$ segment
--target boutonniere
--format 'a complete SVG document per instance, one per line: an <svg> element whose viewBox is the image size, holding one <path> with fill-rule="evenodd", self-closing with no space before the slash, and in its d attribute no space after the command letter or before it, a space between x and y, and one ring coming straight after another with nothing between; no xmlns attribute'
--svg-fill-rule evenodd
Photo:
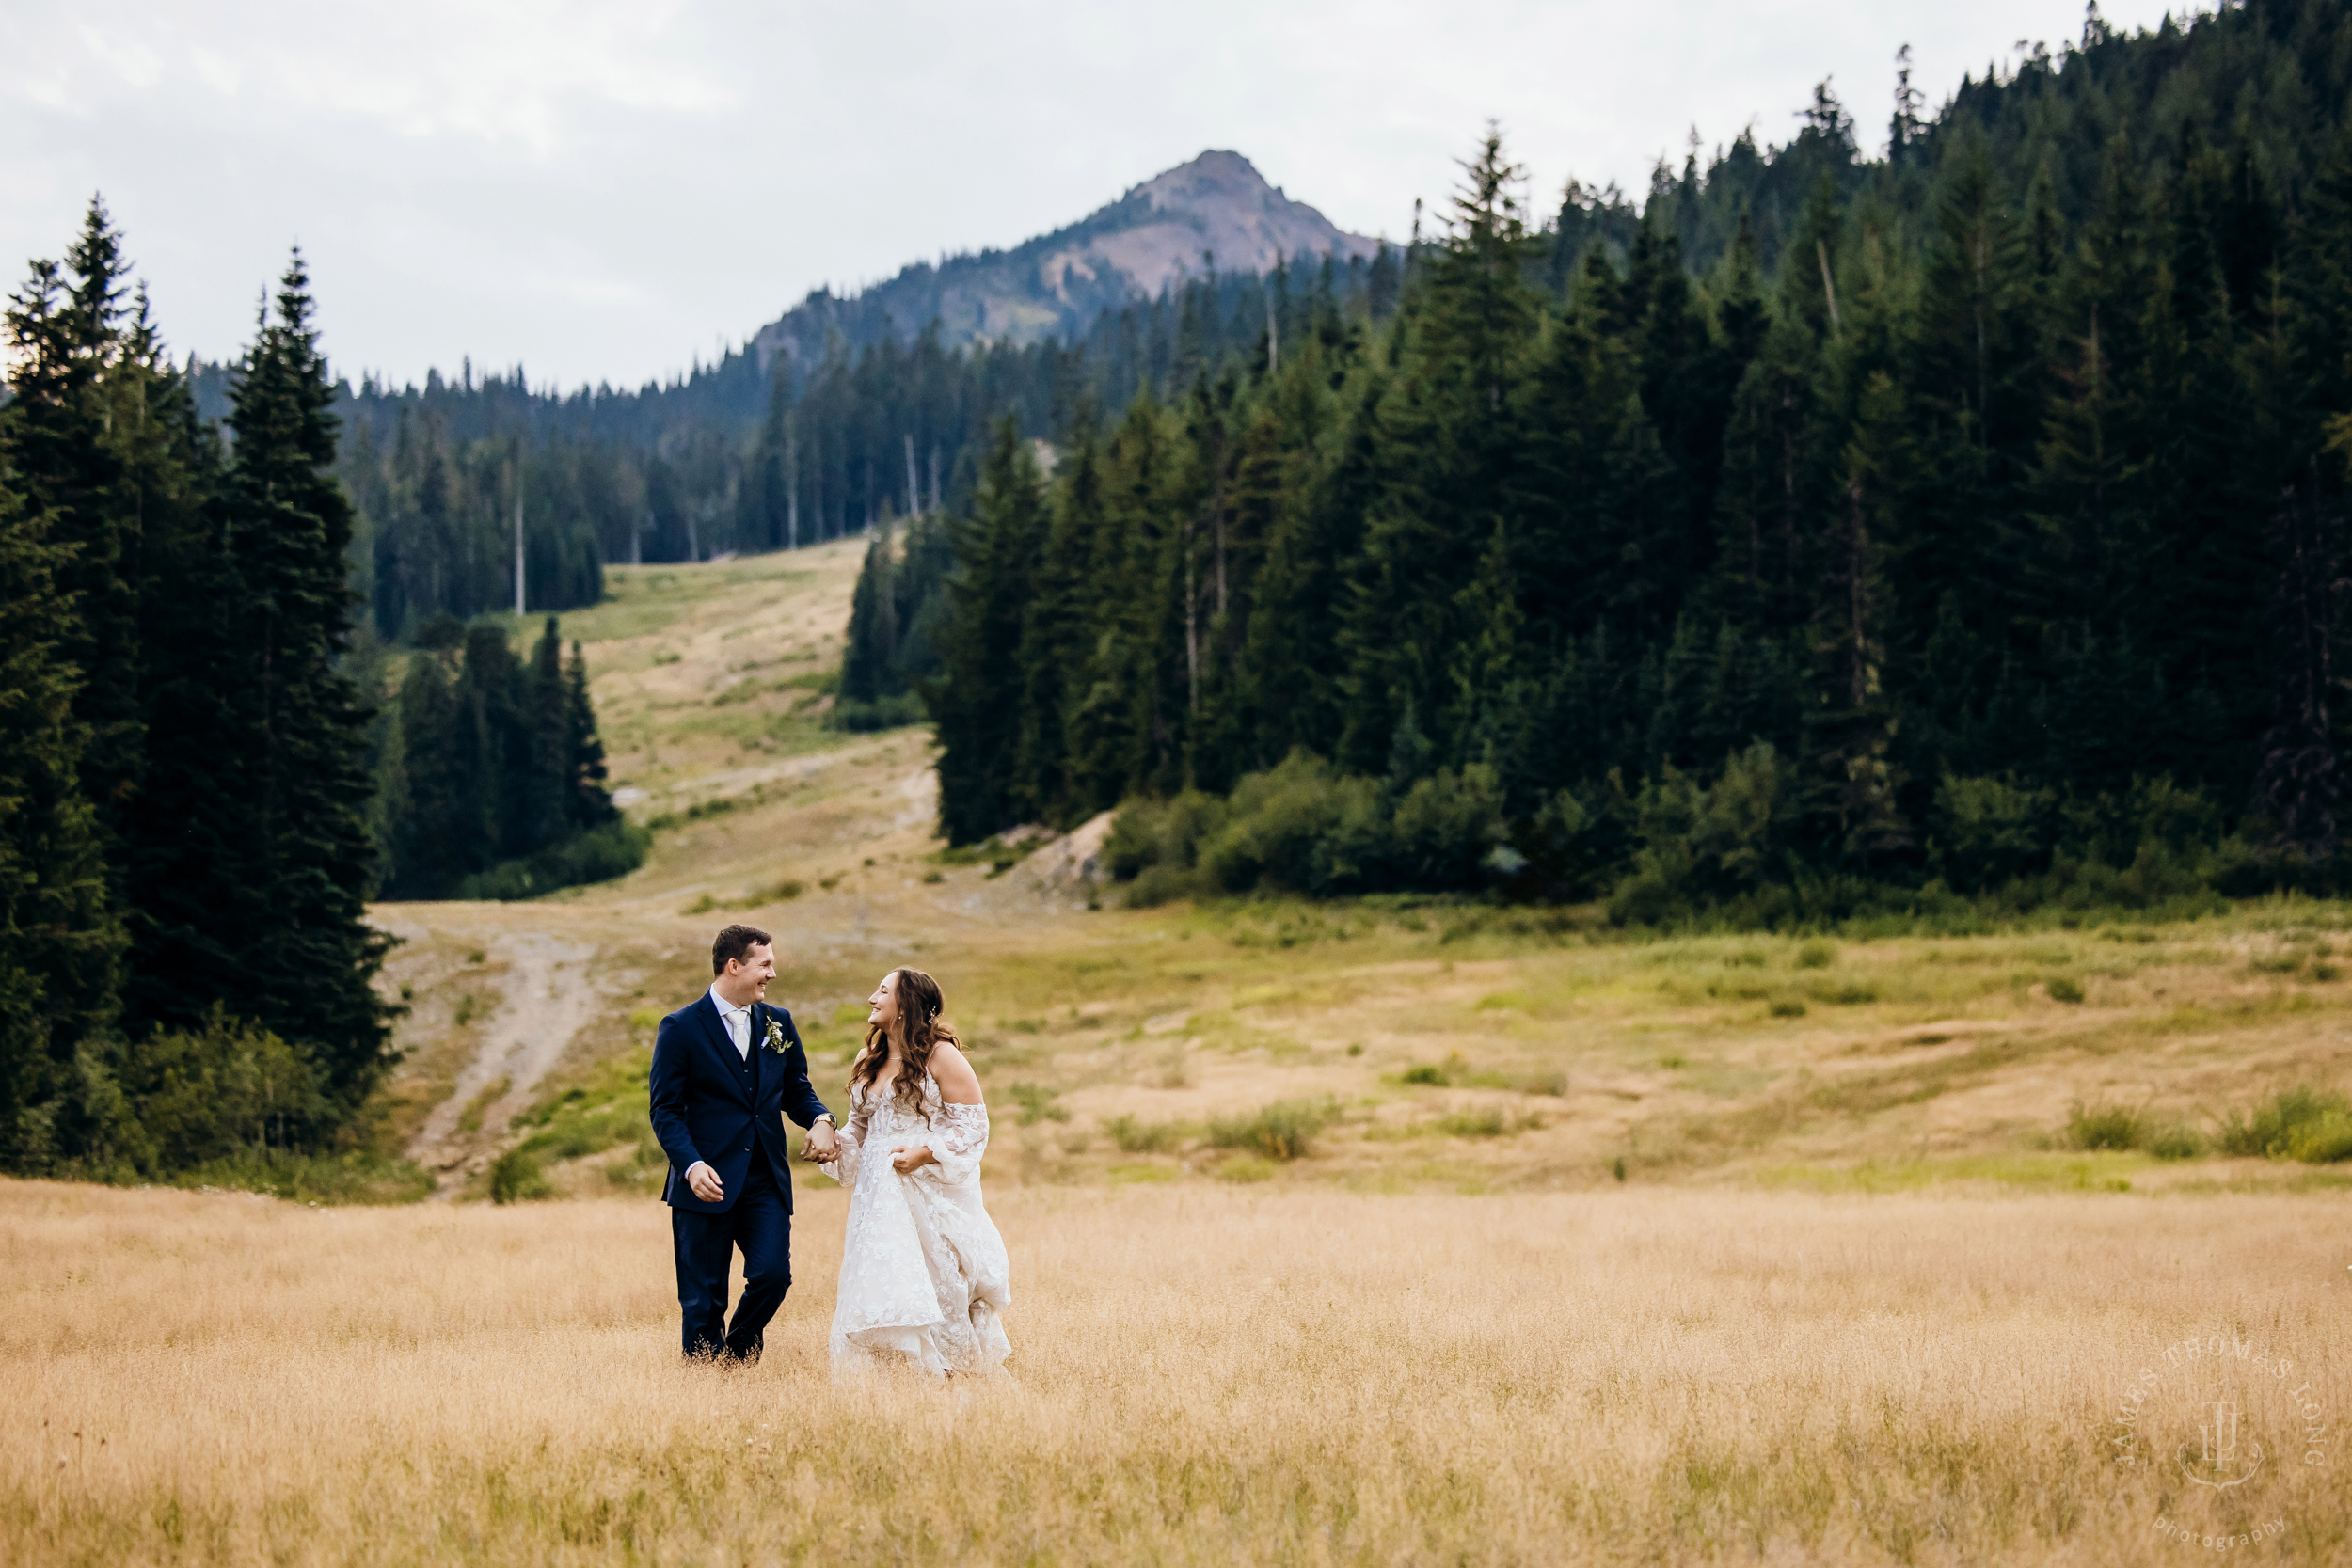
<svg viewBox="0 0 2352 1568"><path fill-rule="evenodd" d="M780 1055L786 1053L785 1036L780 1022L771 1018L767 1023L765 1037L765 1043L768 1049Z"/></svg>

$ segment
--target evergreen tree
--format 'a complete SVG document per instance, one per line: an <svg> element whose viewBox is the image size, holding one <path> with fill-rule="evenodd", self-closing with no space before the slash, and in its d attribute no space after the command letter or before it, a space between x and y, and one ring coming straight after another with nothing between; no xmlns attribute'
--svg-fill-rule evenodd
<svg viewBox="0 0 2352 1568"><path fill-rule="evenodd" d="M64 549L47 538L46 515L33 513L15 483L11 462L24 413L15 404L0 409L0 1168L25 1172L83 1151L90 1120L87 1078L103 1069L95 1055L114 1009L114 971L119 933L107 906L101 838L92 807L82 793L80 768L87 731L72 710L80 674L59 653L73 629L70 607L56 581Z"/></svg>
<svg viewBox="0 0 2352 1568"><path fill-rule="evenodd" d="M892 531L887 523L871 537L853 593L838 689L840 702L871 705L895 693L898 684L894 669L898 644Z"/></svg>
<svg viewBox="0 0 2352 1568"><path fill-rule="evenodd" d="M939 732L942 831L953 845L973 843L1016 824L1025 805L1017 789L1021 682L1018 657L1026 604L1043 539L1044 510L1040 475L1013 420L1000 420L994 446L985 467L976 507L957 542L958 578L951 582L952 618L944 648L944 675L928 695Z"/></svg>
<svg viewBox="0 0 2352 1568"><path fill-rule="evenodd" d="M335 661L349 642L352 605L343 565L353 531L350 503L330 469L335 458L334 388L319 349L307 273L296 253L232 389L235 451L223 501L231 558L248 619L235 631L242 687L231 694L229 731L218 738L244 769L246 821L212 921L226 965L208 989L238 1015L316 1050L331 1091L347 1105L365 1095L388 1062L384 1008L369 985L388 944L361 917L373 863L364 815L372 784L362 766L368 712Z"/></svg>
<svg viewBox="0 0 2352 1568"><path fill-rule="evenodd" d="M142 577L138 513L110 415L110 386L124 350L121 323L127 288L119 235L95 198L63 268L40 261L6 318L18 367L12 376L10 453L30 508L44 518L49 537L60 549L55 567L59 589L74 608L57 652L81 673L74 705L87 737L79 753L84 793L95 809L115 903L121 895L123 818L141 775L139 587Z"/></svg>

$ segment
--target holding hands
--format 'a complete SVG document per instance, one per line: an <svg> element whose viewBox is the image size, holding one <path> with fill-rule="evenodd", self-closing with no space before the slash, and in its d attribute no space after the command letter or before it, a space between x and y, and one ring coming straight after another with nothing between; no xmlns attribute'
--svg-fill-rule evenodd
<svg viewBox="0 0 2352 1568"><path fill-rule="evenodd" d="M831 1120L820 1118L809 1128L801 1151L801 1158L804 1161L820 1164L831 1162L836 1158L838 1153L834 1126Z"/></svg>

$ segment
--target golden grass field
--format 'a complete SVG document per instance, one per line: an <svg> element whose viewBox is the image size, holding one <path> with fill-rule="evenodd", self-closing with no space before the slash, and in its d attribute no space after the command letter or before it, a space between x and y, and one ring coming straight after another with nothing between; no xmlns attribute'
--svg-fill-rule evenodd
<svg viewBox="0 0 2352 1568"><path fill-rule="evenodd" d="M780 558L612 571L610 602L564 620L585 644L617 783L658 837L638 874L527 905L382 905L404 1059L375 1104L375 1144L433 1172L435 1197L410 1208L310 1207L246 1196L0 1183L0 1562L2071 1562L2352 1561L2339 1423L2351 1376L2344 1164L2074 1147L2074 1106L2203 1133L2283 1086L2352 1085L2352 909L2284 899L2179 925L2054 918L1973 938L1654 937L1609 930L1594 914L1406 900L1317 907L1281 898L1136 911L1074 879L1055 845L1006 868L940 853L925 732L845 736L821 724L859 543ZM821 1176L803 1178L793 1292L750 1373L678 1367L675 1298L642 1074L654 1023L706 985L710 931L738 917L770 927L822 1095L836 1098L873 980L899 961L937 974L994 1110L986 1183L1014 1266L1012 1380L985 1386L833 1386L821 1362L844 1199ZM2233 1402L2253 1478L2225 1490L2190 1481L2214 1402ZM489 1205L491 1162L518 1149L541 1166L548 1201ZM1305 1147L1276 1147L1248 1129L1266 1106L1303 1108ZM2247 1348L2248 1360L2185 1356L2189 1338Z"/></svg>
<svg viewBox="0 0 2352 1568"><path fill-rule="evenodd" d="M315 1210L244 1197L15 1185L0 1191L8 1293L0 1331L12 1407L0 1450L0 1557L10 1562L1701 1562L2137 1563L2194 1555L2158 1525L2264 1536L2248 1560L2328 1564L2352 1554L2335 1418L2352 1392L2339 1216L2303 1198L1866 1197L1645 1189L1499 1199L1297 1191L1000 1189L994 1206L1013 1250L1013 1378L992 1386L832 1385L821 1353L845 1200L811 1197L801 1214L796 1284L759 1368L742 1374L677 1363L663 1218L647 1204ZM2147 1465L2113 1464L2119 1402L2168 1344L2219 1332L2282 1357L2331 1421L2313 1467L2262 1376L2228 1360L2246 1426L2275 1461L2227 1493L2185 1482L2172 1450L2196 1448L2194 1368L2169 1371L2180 1398L2145 1417Z"/></svg>

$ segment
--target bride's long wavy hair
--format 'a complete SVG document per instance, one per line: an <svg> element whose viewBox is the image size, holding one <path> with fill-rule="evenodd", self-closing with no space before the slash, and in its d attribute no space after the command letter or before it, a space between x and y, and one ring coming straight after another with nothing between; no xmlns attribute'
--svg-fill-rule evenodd
<svg viewBox="0 0 2352 1568"><path fill-rule="evenodd" d="M928 1121L920 1086L928 1072L931 1055L939 1043L961 1044L954 1030L943 1020L944 997L937 981L925 972L904 967L895 970L900 1065L893 1084L893 1100ZM882 1025L868 1023L865 1049L852 1068L851 1082L872 1091L891 1053Z"/></svg>

